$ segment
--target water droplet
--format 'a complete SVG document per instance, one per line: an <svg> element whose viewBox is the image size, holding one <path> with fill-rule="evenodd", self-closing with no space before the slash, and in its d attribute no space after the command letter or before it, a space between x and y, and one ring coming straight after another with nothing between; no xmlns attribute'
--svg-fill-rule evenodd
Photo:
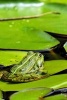
<svg viewBox="0 0 67 100"><path fill-rule="evenodd" d="M21 42L19 41L15 42L19 44Z"/></svg>
<svg viewBox="0 0 67 100"><path fill-rule="evenodd" d="M26 20L26 22L29 22L31 20Z"/></svg>
<svg viewBox="0 0 67 100"><path fill-rule="evenodd" d="M10 24L9 26L11 29L12 25L12 24Z"/></svg>

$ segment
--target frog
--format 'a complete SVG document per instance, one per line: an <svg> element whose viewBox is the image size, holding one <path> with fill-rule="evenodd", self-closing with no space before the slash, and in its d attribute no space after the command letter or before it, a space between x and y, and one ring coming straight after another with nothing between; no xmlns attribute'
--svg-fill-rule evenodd
<svg viewBox="0 0 67 100"><path fill-rule="evenodd" d="M38 52L29 51L25 57L17 64L16 64L11 67L10 68L9 72L8 70L1 70L0 73L0 79L5 81L12 82L24 82L22 83L26 82L30 82L33 81L38 80L45 77L47 73L46 72L44 65L44 58L43 54L42 54Z"/></svg>

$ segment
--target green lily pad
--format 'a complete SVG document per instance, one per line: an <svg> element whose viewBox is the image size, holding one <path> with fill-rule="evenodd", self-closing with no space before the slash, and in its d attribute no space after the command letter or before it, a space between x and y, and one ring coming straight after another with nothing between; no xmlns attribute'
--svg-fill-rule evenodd
<svg viewBox="0 0 67 100"><path fill-rule="evenodd" d="M51 92L51 89L45 88L39 88L41 89L37 88L33 88L35 89L30 89L21 91L13 94L13 95L10 96L10 100L21 100L21 98L25 100L67 100L67 98L64 94L60 94L48 97L46 97L42 99L39 99L44 96L48 93Z"/></svg>
<svg viewBox="0 0 67 100"><path fill-rule="evenodd" d="M61 4L63 5L59 4L45 4L44 6L45 8L43 9L50 9L48 10L54 12L55 11L61 13L59 14L54 14L46 15L40 18L36 19L34 19L30 20L30 27L31 25L34 26L35 22L37 23L36 28L38 28L39 30L39 28L45 31L54 33L63 35L67 35L67 27L66 29L67 24L67 20L66 17L67 19L67 14L66 9L67 5ZM41 24L40 25L40 23L41 23Z"/></svg>
<svg viewBox="0 0 67 100"><path fill-rule="evenodd" d="M46 33L42 32L43 31L47 31L55 33L67 35L67 27L66 29L67 23L67 16L66 9L66 5L62 4L63 5L59 4L51 4L45 3L47 4L40 2L42 3L34 3L36 4L32 3L23 3L21 4L22 8L22 10L19 5L20 3L21 2L17 3L14 3L14 5L9 7L8 1L6 4L4 2L2 7L2 5L0 5L0 17L1 19L4 18L9 18L22 17L26 16L24 17L31 17L31 16L35 17L36 15L40 17L38 18L32 18L21 20L17 21L19 20L14 20L2 22L1 20L0 24L0 29L1 27L0 32L3 34L0 34L0 41L1 45L0 43L0 48L4 48L17 49L35 49L33 50L38 49L38 50L42 49L49 48L59 43L57 43L54 41L50 42L50 40L48 39L47 41L47 37L48 38L51 38L47 36L46 41L45 39ZM51 14L45 15L45 13L48 12L53 12L55 11L62 13L60 14ZM48 40L50 45L48 48ZM4 30L2 29L4 26ZM36 37L37 39L34 38ZM6 15L5 13L6 11ZM42 15L43 13L44 15ZM41 35L42 33L42 37ZM33 41L32 39L33 37ZM46 46L47 44L47 48ZM11 6L11 3L10 4ZM54 43L56 44L53 44Z"/></svg>
<svg viewBox="0 0 67 100"><path fill-rule="evenodd" d="M25 89L31 88L42 87L49 87L50 89L50 87L55 89L65 87L67 87L67 74L62 74L64 75L57 75L51 76L47 78L36 81L25 83L21 83L13 84L6 82L4 82L0 81L0 89L3 91L19 91ZM57 81L56 82L56 80L57 80Z"/></svg>
<svg viewBox="0 0 67 100"><path fill-rule="evenodd" d="M0 24L0 28L3 30L0 30L0 32L3 34L0 34L0 48L11 49L16 49L31 50L42 50L50 48L58 44L59 43L58 40L55 39L46 33L41 31L41 29L38 29L34 27L35 25L32 27L31 25L30 28L28 22L29 22L28 18L27 20L23 19L25 20L20 20L20 22L16 21L8 21L2 22L1 20ZM22 3L18 2L20 3L12 3L0 4L0 17L1 19L8 18L6 19L11 18L15 18L25 16L30 16L28 17L33 16L40 15L41 13L40 9L43 9L43 4L41 3ZM1 28L4 27L4 30ZM34 11L37 10L36 12ZM21 13L22 12L24 13Z"/></svg>
<svg viewBox="0 0 67 100"><path fill-rule="evenodd" d="M6 50L8 51L0 50L0 65L8 66L14 64L18 64L16 63L20 62L21 59L25 56L26 56L27 52L22 51L24 52L20 51L12 51Z"/></svg>
<svg viewBox="0 0 67 100"><path fill-rule="evenodd" d="M17 30L17 27L12 26L12 28L10 27L10 23L8 24L7 22L6 25L7 23L6 27L4 26L2 26L6 28L4 28L4 33L2 29L1 33L2 31L2 34L0 34L0 48L11 49L27 50L43 50L48 49L58 44L59 44L58 40L57 40L48 34L44 32L38 30L34 28L26 27L20 29L19 25ZM4 23L1 24L4 25ZM16 24L17 23L13 24L16 25ZM9 27L11 28L8 28Z"/></svg>
<svg viewBox="0 0 67 100"><path fill-rule="evenodd" d="M11 36L14 36L16 38L15 36L19 34L17 33L26 33L22 30L27 30L27 28L34 28L35 31L37 27L38 30L47 31L60 34L67 35L67 27L66 29L67 23L67 14L66 10L67 6L66 4L60 4L56 3L58 4L53 3L55 4L39 2L37 3L23 3L22 1L21 6L22 6L21 9L19 5L20 3L21 2L16 3L15 1L13 4L14 5L9 7L9 5L11 5L11 3L9 4L7 1L6 4L4 2L2 7L2 5L0 5L1 6L0 9L0 16L1 20L3 18L10 18L21 17L25 17L23 16L28 17L26 16L31 17L31 16L35 17L37 14L37 16L41 16L42 17L36 18L31 18L17 21L16 19L15 21L13 20L4 22L0 22L0 28L1 26L0 32L4 35L2 36L6 36L8 33L12 34ZM62 14L51 14L45 15L46 12L59 12ZM19 41L19 39L16 41L18 45L20 44ZM2 39L3 41L6 37L3 37ZM32 33L32 31L29 30L27 31ZM39 32L36 34L40 33L41 35L41 32ZM4 30L2 29L4 26ZM43 16L40 15L44 14ZM8 39L9 37L9 36L7 37ZM1 35L0 37L2 37ZM27 37L26 39L28 39Z"/></svg>
<svg viewBox="0 0 67 100"><path fill-rule="evenodd" d="M44 12L43 3L41 2L34 3L36 2L30 3L28 0L28 3L20 2L22 1L17 2L17 1L12 2L12 0L11 1L11 2L6 1L5 3L1 3L0 6L0 17L1 19L6 18L14 18L26 16L33 16L41 14L43 12ZM42 12L41 11L42 9ZM22 12L22 13L21 14L21 12Z"/></svg>
<svg viewBox="0 0 67 100"><path fill-rule="evenodd" d="M67 69L67 60L52 60L50 61L46 61L44 62L44 66L47 71L47 73L51 75L57 73L66 69Z"/></svg>
<svg viewBox="0 0 67 100"><path fill-rule="evenodd" d="M41 87L43 88L36 88L24 90L14 93L11 97L10 95L10 100L21 100L21 98L25 100L39 100L39 98L45 95L50 92L51 92L51 89L45 88Z"/></svg>
<svg viewBox="0 0 67 100"><path fill-rule="evenodd" d="M67 4L67 1L65 0L46 0L46 2L54 3L52 2L57 3ZM44 1L45 0L43 0L43 1Z"/></svg>

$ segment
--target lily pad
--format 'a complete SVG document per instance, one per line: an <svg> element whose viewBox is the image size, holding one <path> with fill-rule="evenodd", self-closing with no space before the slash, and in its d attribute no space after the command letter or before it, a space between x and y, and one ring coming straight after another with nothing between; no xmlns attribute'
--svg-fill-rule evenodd
<svg viewBox="0 0 67 100"><path fill-rule="evenodd" d="M6 50L8 51L0 50L0 65L3 65L4 67L7 66L14 64L18 64L16 63L20 62L21 59L25 56L26 56L27 52L17 51L12 51Z"/></svg>
<svg viewBox="0 0 67 100"><path fill-rule="evenodd" d="M39 99L43 96L44 96L51 91L51 89L45 88L41 88L39 89L35 88L33 89L25 90L15 93L14 94L10 96L10 100L21 100L21 98L25 100L67 100L67 98L64 94L60 94L48 97L46 97L42 99Z"/></svg>
<svg viewBox="0 0 67 100"><path fill-rule="evenodd" d="M0 17L1 19L5 18L9 19L7 18L25 17L23 16L28 17L30 17L27 19L21 20L17 21L19 20L14 20L2 22L1 20L0 25L0 29L1 27L0 31L2 34L0 35L1 39L0 37L0 43L3 43L1 44L3 45L0 44L0 48L21 49L31 49L38 50L43 49L47 48L46 49L56 45L57 44L59 43L55 43L55 41L50 42L50 40L48 39L47 41L47 38L51 38L48 35L45 41L46 33L42 32L43 31L47 31L60 34L67 34L67 27L66 29L67 24L66 19L67 21L67 16L65 8L67 6L59 4L54 5L56 4L51 4L45 3L47 4L40 2L42 3L26 3L28 4L24 3L21 3L21 7L22 6L20 9L20 2L18 3L13 3L13 6L11 2L9 5L8 1L6 4L0 5ZM61 14L57 15L59 14L53 14L51 13L47 15L45 15L46 11L47 13L50 12L55 12L53 11L58 12L58 10ZM38 16L39 16L38 18L34 18L37 15ZM48 40L50 45L48 48ZM4 30L2 29L4 26ZM29 18L31 17L32 16L33 18ZM10 7L8 6L11 5ZM20 12L25 12L23 13ZM34 38L36 37L37 39ZM33 10L32 8L33 6ZM6 15L5 13L6 11ZM42 37L41 35L42 33ZM41 16L42 15L44 16ZM56 44L53 44L54 43Z"/></svg>
<svg viewBox="0 0 67 100"><path fill-rule="evenodd" d="M39 100L40 97L45 95L50 92L51 92L51 89L40 87L42 88L36 88L24 90L14 93L11 97L10 95L10 100L21 100L21 98L25 100Z"/></svg>
<svg viewBox="0 0 67 100"><path fill-rule="evenodd" d="M20 2L13 2L13 5L10 1L10 3L6 2L6 4L4 3L2 3L2 6L0 3L0 16L1 20L4 18L8 18L6 19L10 18L23 17L23 18L21 18L25 20L18 20L20 21L15 20L14 22L14 20L12 21L0 22L0 27L1 27L0 31L3 35L4 36L9 34L7 33L14 34L15 34L16 37L16 33L18 36L18 33L24 33L23 28L25 31L25 27L26 29L29 28L34 28L35 31L36 27L39 31L41 29L43 31L47 31L59 34L62 34L67 35L67 27L66 29L67 23L67 14L66 9L67 5L65 4L60 4L56 3L58 4L45 3L41 2L35 3L23 3L23 1L20 5ZM45 15L46 11L47 13L50 12L60 12L60 14L54 14L50 13L47 15ZM19 42L19 39L15 42L18 42L17 44L21 44ZM28 19L24 19L24 16L27 17L28 17ZM38 16L39 16L38 18L34 18L37 15ZM4 40L6 37L1 38ZM4 26L4 30L2 29ZM33 18L30 18L32 16ZM30 31L31 33L33 32L31 31ZM8 6L11 5L10 7ZM21 4L21 8L20 6ZM2 37L1 35L0 37Z"/></svg>
<svg viewBox="0 0 67 100"><path fill-rule="evenodd" d="M44 63L44 66L47 71L47 73L51 75L54 74L55 74L66 69L67 69L67 60L53 60L49 61L45 61Z"/></svg>
<svg viewBox="0 0 67 100"><path fill-rule="evenodd" d="M10 18L16 18L21 17L19 18L23 17L24 18L23 16L29 16L27 17L38 15L42 13L43 11L44 13L43 3L41 2L36 2L38 3L34 2L32 3L28 1L27 4L25 1L25 3L20 1L18 2L16 1L12 2L12 0L10 2L6 1L5 3L1 3L0 6L0 20L4 19L3 20L6 18L8 19L8 18L12 19ZM42 10L42 11L41 12L41 10ZM22 13L21 14L21 12L22 12Z"/></svg>
<svg viewBox="0 0 67 100"><path fill-rule="evenodd" d="M8 23L4 23L7 24L7 25L2 27L5 27L3 32L3 29L2 32L1 30L2 34L0 34L0 48L8 49L12 49L25 50L43 50L48 49L52 47L57 45L58 44L59 44L58 40L57 40L48 34L44 32L38 30L34 28L28 27L21 28L23 27L20 28L18 25L18 29L15 25L17 24L15 22L14 24L11 28L10 25L10 21L9 24ZM2 23L3 26L5 24L3 23Z"/></svg>
<svg viewBox="0 0 67 100"><path fill-rule="evenodd" d="M52 2L57 3L67 4L67 1L65 0L46 0L46 2L54 3Z"/></svg>
<svg viewBox="0 0 67 100"><path fill-rule="evenodd" d="M25 16L29 17L40 16L38 15L42 14L40 10L42 9L43 10L43 3L23 3L17 2L19 3L8 3L0 4L0 16L1 14L0 19L1 17L0 22L1 20L0 25L1 29L2 29L3 26L4 28L4 30L1 30L0 31L2 34L0 34L0 43L3 43L1 44L3 45L0 44L0 48L11 49L16 49L31 50L42 50L50 48L58 44L59 43L58 40L57 40L51 36L46 33L42 31L40 30L42 29L38 29L34 27L35 25L32 27L30 25L30 28L28 22L29 22L28 18L26 21L25 18L23 18L24 20L21 21L20 19L20 22L16 21L9 21L2 22L6 17L8 21L9 18L11 19L12 18L23 17L23 16L27 17ZM36 12L34 11L37 10ZM23 12L25 13L20 13ZM45 11L41 11L43 12Z"/></svg>

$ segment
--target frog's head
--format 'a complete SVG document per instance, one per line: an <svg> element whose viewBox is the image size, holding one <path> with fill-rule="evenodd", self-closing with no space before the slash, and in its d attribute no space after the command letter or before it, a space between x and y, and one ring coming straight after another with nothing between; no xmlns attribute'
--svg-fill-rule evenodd
<svg viewBox="0 0 67 100"><path fill-rule="evenodd" d="M45 74L46 72L44 65L44 56L40 53L36 53L37 56L38 54L38 59L36 63L36 67L38 67L38 73L41 74Z"/></svg>
<svg viewBox="0 0 67 100"><path fill-rule="evenodd" d="M39 68L43 66L44 62L44 56L40 53L36 53L38 56L37 64L39 67Z"/></svg>

